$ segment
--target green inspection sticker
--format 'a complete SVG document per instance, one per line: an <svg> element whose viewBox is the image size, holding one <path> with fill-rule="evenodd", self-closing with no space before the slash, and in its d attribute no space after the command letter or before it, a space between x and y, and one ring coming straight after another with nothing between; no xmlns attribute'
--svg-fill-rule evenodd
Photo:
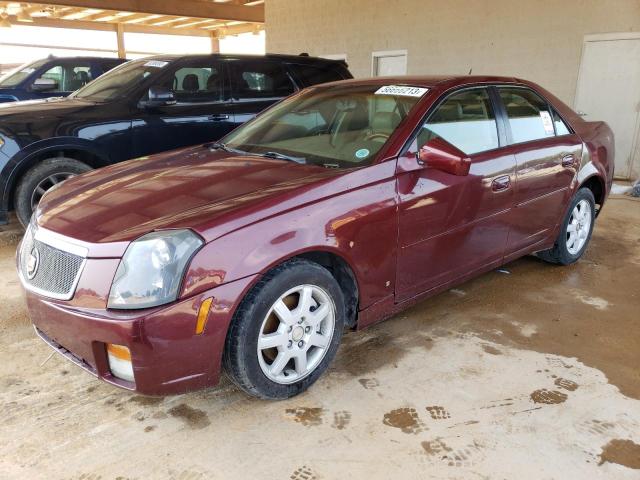
<svg viewBox="0 0 640 480"><path fill-rule="evenodd" d="M370 151L367 149L360 149L355 152L355 156L359 159L363 159L370 155Z"/></svg>

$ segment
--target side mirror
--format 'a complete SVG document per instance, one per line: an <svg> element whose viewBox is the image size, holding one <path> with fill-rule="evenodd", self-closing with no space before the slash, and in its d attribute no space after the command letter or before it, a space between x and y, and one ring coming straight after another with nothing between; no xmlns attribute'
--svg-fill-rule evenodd
<svg viewBox="0 0 640 480"><path fill-rule="evenodd" d="M465 176L469 174L471 162L468 156L458 149L442 139L438 137L431 140L421 147L417 155L418 161L421 165L455 175L460 176Z"/></svg>
<svg viewBox="0 0 640 480"><path fill-rule="evenodd" d="M173 105L177 103L175 95L173 91L165 87L159 86L151 86L148 92L148 100L141 102L141 106L148 108L153 108L166 106Z"/></svg>
<svg viewBox="0 0 640 480"><path fill-rule="evenodd" d="M40 92L51 91L58 89L58 82L52 79L42 77L35 80L31 86L31 90L36 92Z"/></svg>

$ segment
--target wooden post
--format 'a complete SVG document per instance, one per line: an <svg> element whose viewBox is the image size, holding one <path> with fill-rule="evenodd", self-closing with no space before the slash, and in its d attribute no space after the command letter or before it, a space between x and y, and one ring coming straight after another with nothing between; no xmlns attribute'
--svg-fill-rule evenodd
<svg viewBox="0 0 640 480"><path fill-rule="evenodd" d="M212 31L211 34L211 53L220 53L220 40L219 35L217 31Z"/></svg>
<svg viewBox="0 0 640 480"><path fill-rule="evenodd" d="M117 41L118 53L118 58L125 59L126 57L126 51L124 37L124 25L119 22L116 26Z"/></svg>

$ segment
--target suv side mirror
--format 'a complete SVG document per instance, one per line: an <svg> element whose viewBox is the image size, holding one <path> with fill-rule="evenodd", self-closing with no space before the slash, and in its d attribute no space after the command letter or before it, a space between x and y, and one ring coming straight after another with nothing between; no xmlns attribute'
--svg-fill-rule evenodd
<svg viewBox="0 0 640 480"><path fill-rule="evenodd" d="M417 155L418 163L427 167L435 169L458 176L465 176L469 174L471 162L468 156L458 149L441 138L438 137L431 140L421 147Z"/></svg>
<svg viewBox="0 0 640 480"><path fill-rule="evenodd" d="M173 91L165 87L159 86L151 86L148 92L148 100L142 101L141 106L145 108L153 108L167 106L176 104L177 102L175 95Z"/></svg>
<svg viewBox="0 0 640 480"><path fill-rule="evenodd" d="M58 87L58 82L52 79L42 77L35 80L31 86L31 90L37 92L43 92L56 90Z"/></svg>

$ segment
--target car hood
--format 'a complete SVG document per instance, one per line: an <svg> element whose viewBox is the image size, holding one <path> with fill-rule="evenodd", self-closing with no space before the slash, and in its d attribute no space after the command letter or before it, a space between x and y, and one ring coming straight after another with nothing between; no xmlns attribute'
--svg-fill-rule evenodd
<svg viewBox="0 0 640 480"><path fill-rule="evenodd" d="M275 200L293 192L302 190L341 173L335 170L254 156L240 156L200 146L166 153L149 158L136 159L82 175L68 180L45 196L38 208L38 224L46 229L87 244L92 256L115 256L122 253L130 241L153 230L176 228L190 228L209 241L243 225L276 213L281 203Z"/></svg>
<svg viewBox="0 0 640 480"><path fill-rule="evenodd" d="M53 117L61 117L71 115L81 110L95 106L95 102L90 102L83 100L58 97L43 99L22 101L0 104L0 121L4 122L20 120L26 120L31 121L39 119L50 119Z"/></svg>

